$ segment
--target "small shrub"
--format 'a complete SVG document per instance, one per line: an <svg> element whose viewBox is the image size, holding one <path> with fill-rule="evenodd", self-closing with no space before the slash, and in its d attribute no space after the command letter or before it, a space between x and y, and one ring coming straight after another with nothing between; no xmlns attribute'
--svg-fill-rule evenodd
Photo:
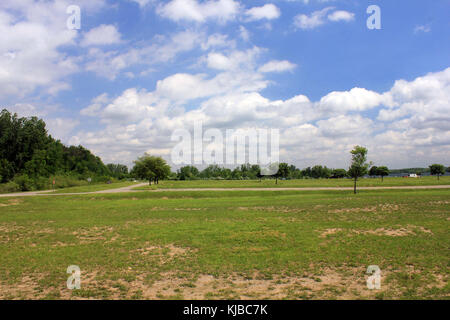
<svg viewBox="0 0 450 320"><path fill-rule="evenodd" d="M19 175L14 177L13 182L14 182L18 185L19 185L21 191L30 191L34 190L35 186L34 185L34 181L27 176L29 175L24 174L23 175Z"/></svg>
<svg viewBox="0 0 450 320"><path fill-rule="evenodd" d="M6 193L17 192L21 191L21 190L20 186L16 183L12 181L10 181L10 182L2 184L0 184L0 193Z"/></svg>

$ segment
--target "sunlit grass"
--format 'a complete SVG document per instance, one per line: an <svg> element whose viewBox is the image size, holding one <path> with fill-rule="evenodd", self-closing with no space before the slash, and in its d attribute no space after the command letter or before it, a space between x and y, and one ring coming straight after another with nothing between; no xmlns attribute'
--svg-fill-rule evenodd
<svg viewBox="0 0 450 320"><path fill-rule="evenodd" d="M278 180L277 185L275 179L262 179L262 181L256 180L203 180L181 181L162 181L156 186L147 186L137 188L142 189L156 188L160 189L169 188L260 188L258 187L267 188L300 187L353 187L353 180L349 179L312 179ZM444 176L437 180L437 177L429 176L425 176L421 178L386 177L383 181L379 178L363 178L358 180L357 186L369 187L386 186L404 186L427 185L450 185L450 176Z"/></svg>
<svg viewBox="0 0 450 320"><path fill-rule="evenodd" d="M0 198L0 297L7 298L188 298L202 286L197 278L207 276L222 282L216 285L212 282L202 297L225 298L241 298L244 291L228 280L230 276L240 279L267 279L275 289L289 279L292 283L273 297L269 289L264 297L303 298L338 298L347 296L369 298L448 298L449 249L450 190L438 190L389 190L367 191L354 195L349 191L210 191L104 194L52 197ZM368 265L379 265L383 272L383 292L370 292L364 287L365 271ZM84 279L81 291L69 291L65 286L67 265L80 265ZM305 290L305 286L294 283L299 278L308 279L317 288ZM326 275L330 273L343 278L340 282L328 282ZM154 284L169 282L153 290ZM351 293L357 283L359 292Z"/></svg>

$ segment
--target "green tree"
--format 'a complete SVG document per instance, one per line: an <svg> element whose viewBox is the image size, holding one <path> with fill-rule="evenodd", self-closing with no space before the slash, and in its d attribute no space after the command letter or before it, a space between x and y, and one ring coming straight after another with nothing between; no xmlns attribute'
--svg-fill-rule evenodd
<svg viewBox="0 0 450 320"><path fill-rule="evenodd" d="M162 180L168 177L170 173L170 167L165 160L160 157L152 156L146 153L144 156L140 157L134 162L134 166L132 170L133 175L139 178L148 180L150 186L152 181L157 185L161 179Z"/></svg>
<svg viewBox="0 0 450 320"><path fill-rule="evenodd" d="M440 175L446 174L445 173L445 169L444 165L438 164L433 164L429 166L431 175L437 175L437 179L439 180Z"/></svg>
<svg viewBox="0 0 450 320"><path fill-rule="evenodd" d="M231 178L234 180L241 180L242 178L242 174L239 168L238 167L234 169L231 174Z"/></svg>
<svg viewBox="0 0 450 320"><path fill-rule="evenodd" d="M2 182L2 183L10 181L14 176L14 169L12 164L7 161L9 160L4 159L0 159L0 182Z"/></svg>
<svg viewBox="0 0 450 320"><path fill-rule="evenodd" d="M311 167L308 167L304 169L301 171L303 177L312 177Z"/></svg>
<svg viewBox="0 0 450 320"><path fill-rule="evenodd" d="M377 171L377 175L381 176L382 182L384 178L384 176L388 176L390 172L388 168L389 167L383 166L379 166L381 167L378 167Z"/></svg>
<svg viewBox="0 0 450 320"><path fill-rule="evenodd" d="M183 166L185 167L181 167L177 172L177 178L180 180L190 180L198 178L199 174L199 170L196 167L192 166Z"/></svg>
<svg viewBox="0 0 450 320"><path fill-rule="evenodd" d="M124 179L128 177L128 168L126 165L118 164L110 164L112 163L106 165L106 166L110 172L110 174L114 177L118 179Z"/></svg>
<svg viewBox="0 0 450 320"><path fill-rule="evenodd" d="M331 172L331 178L343 178L347 176L347 171L344 169L333 169Z"/></svg>
<svg viewBox="0 0 450 320"><path fill-rule="evenodd" d="M331 170L326 167L327 166L315 165L311 170L311 177L318 179L321 178L329 178L331 175Z"/></svg>
<svg viewBox="0 0 450 320"><path fill-rule="evenodd" d="M370 175L368 176L374 177L379 175L378 172L378 167L376 166L372 166L370 169L368 174Z"/></svg>
<svg viewBox="0 0 450 320"><path fill-rule="evenodd" d="M280 163L278 167L278 171L277 172L275 175L276 181L276 185L278 181L278 178L287 178L289 174L289 165L286 163Z"/></svg>
<svg viewBox="0 0 450 320"><path fill-rule="evenodd" d="M357 179L363 176L367 174L370 163L367 163L367 155L368 151L367 148L360 146L355 146L353 150L351 150L352 157L351 164L348 171L349 176L354 179L354 192L356 195L357 189L356 191Z"/></svg>

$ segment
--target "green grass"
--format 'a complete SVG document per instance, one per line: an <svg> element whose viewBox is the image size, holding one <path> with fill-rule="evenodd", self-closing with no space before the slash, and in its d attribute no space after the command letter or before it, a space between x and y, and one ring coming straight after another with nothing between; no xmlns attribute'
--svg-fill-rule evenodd
<svg viewBox="0 0 450 320"><path fill-rule="evenodd" d="M137 183L133 182L126 181L124 182L119 182L108 184L98 184L86 185L75 187L73 187L58 189L52 192L53 193L74 193L91 192L105 190L120 188L132 185Z"/></svg>
<svg viewBox="0 0 450 320"><path fill-rule="evenodd" d="M274 179L264 179L260 182L259 180L204 180L182 181L160 181L160 183L155 187L159 189L194 188L265 188L306 187L353 187L353 181L350 179L308 179L286 180L279 180L277 185ZM384 178L384 181L378 178L367 178L358 180L357 185L366 187L389 186L405 186L428 185L450 185L450 176L440 177L440 181L435 177L429 176L419 178ZM150 186L146 186L135 188L138 190L155 189L154 185Z"/></svg>
<svg viewBox="0 0 450 320"><path fill-rule="evenodd" d="M450 254L449 248L450 190L446 189L430 190L389 190L361 191L357 196L348 191L209 191L106 194L47 197L0 198L0 298L81 299L89 298L110 299L256 298L295 299L351 298L372 299L448 299L450 291L448 282ZM365 272L368 265L378 265L382 271L382 290L370 291L365 286ZM82 269L81 290L67 290L66 285L66 268L74 263Z"/></svg>

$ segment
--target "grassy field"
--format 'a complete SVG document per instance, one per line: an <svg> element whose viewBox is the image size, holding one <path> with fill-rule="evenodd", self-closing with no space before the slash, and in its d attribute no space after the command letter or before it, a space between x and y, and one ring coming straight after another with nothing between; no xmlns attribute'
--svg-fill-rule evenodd
<svg viewBox="0 0 450 320"><path fill-rule="evenodd" d="M124 299L220 299L225 298L248 299L349 299L420 299L425 298L448 299L450 295L448 280L450 255L450 190L389 190L363 191L355 196L350 191L209 191L105 194L47 197L0 198L0 299L38 298L43 299ZM369 290L366 286L366 270L369 265L378 265L382 270L381 290ZM66 286L68 265L78 265L81 269L81 290L68 290Z"/></svg>
<svg viewBox="0 0 450 320"><path fill-rule="evenodd" d="M182 181L161 181L156 187L155 185L135 188L138 190L155 189L190 188L261 188L311 187L353 187L353 181L350 179L309 179L287 180L279 180L277 185L274 179L264 179L260 182L259 180L204 180ZM358 180L358 186L370 187L385 186L404 186L427 185L450 185L450 176L441 177L438 181L436 177L429 176L420 178L384 178L384 181L378 178L367 178Z"/></svg>

